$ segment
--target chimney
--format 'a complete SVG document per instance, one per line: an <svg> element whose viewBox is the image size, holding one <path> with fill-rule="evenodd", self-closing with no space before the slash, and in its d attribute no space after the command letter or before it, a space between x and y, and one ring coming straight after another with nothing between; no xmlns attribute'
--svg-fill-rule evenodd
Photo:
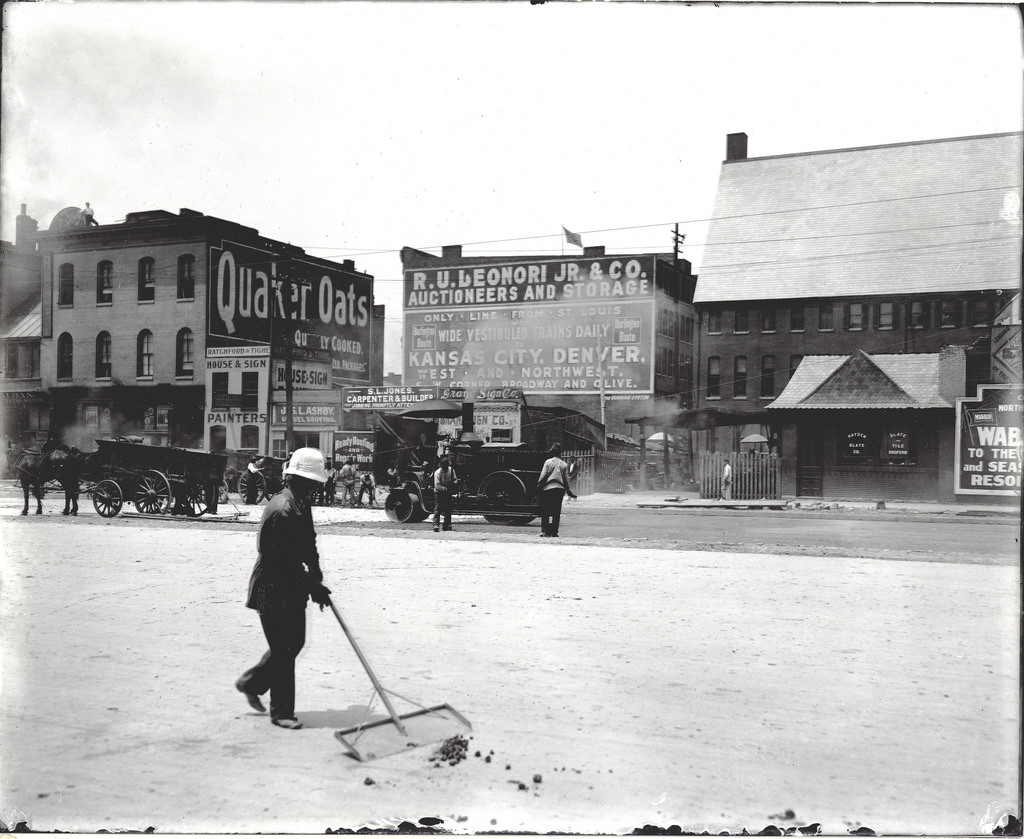
<svg viewBox="0 0 1024 839"><path fill-rule="evenodd" d="M598 245L596 246L585 246L583 250L583 257L600 257L605 255L605 246Z"/></svg>
<svg viewBox="0 0 1024 839"><path fill-rule="evenodd" d="M726 161L741 160L747 159L747 135L741 132L727 135L727 142Z"/></svg>
<svg viewBox="0 0 1024 839"><path fill-rule="evenodd" d="M462 402L462 427L458 439L458 444L472 446L474 447L483 445L483 441L474 431L474 403L468 402Z"/></svg>
<svg viewBox="0 0 1024 839"><path fill-rule="evenodd" d="M457 259L462 257L462 245L450 245L448 246L443 246L442 251L442 258L449 259Z"/></svg>
<svg viewBox="0 0 1024 839"><path fill-rule="evenodd" d="M28 238L34 236L38 229L38 222L30 217L26 214L27 204L21 204L21 211L20 215L16 217L16 232L15 245L18 247L29 247Z"/></svg>

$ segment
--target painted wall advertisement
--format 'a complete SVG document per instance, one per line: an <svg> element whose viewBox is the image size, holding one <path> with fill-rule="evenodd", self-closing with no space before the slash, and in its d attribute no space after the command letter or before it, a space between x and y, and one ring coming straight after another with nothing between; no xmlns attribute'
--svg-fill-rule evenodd
<svg viewBox="0 0 1024 839"><path fill-rule="evenodd" d="M471 389L514 388L527 393L647 393L653 391L655 258L602 257L591 259L552 259L544 261L406 270L404 274L404 383L423 386L434 385Z"/></svg>
<svg viewBox="0 0 1024 839"><path fill-rule="evenodd" d="M1017 385L979 385L976 398L957 398L957 412L958 418L955 445L958 459L955 492L961 494L1019 496L1021 485L1021 465L1024 442L1021 423L1024 418L1024 387Z"/></svg>
<svg viewBox="0 0 1024 839"><path fill-rule="evenodd" d="M349 432L338 432L334 433L333 456L335 466L339 468L349 456L353 459L357 468L361 472L373 472L374 433L369 431L362 432L353 431Z"/></svg>
<svg viewBox="0 0 1024 839"><path fill-rule="evenodd" d="M254 343L272 346L274 358L289 356L295 361L325 364L337 382L369 382L372 317L372 277L355 271L345 271L295 257L289 257L225 241L221 247L210 247L208 292L208 346L227 346Z"/></svg>

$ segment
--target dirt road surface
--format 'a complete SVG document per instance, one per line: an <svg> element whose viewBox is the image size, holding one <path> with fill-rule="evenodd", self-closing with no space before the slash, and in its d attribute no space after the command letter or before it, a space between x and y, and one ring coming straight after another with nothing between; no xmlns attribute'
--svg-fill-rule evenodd
<svg viewBox="0 0 1024 839"><path fill-rule="evenodd" d="M501 539L502 531L412 539L326 528L319 541L326 581L385 687L424 704L448 702L474 723L467 758L454 766L435 764L431 746L361 764L349 757L332 732L362 721L373 688L332 616L310 607L307 645L297 664L299 732L276 730L234 690L233 681L265 649L257 615L241 605L254 556L255 528L125 519L62 518L53 499L45 516L17 517L19 503L0 504L0 545L3 549L0 821L43 831L154 830L161 833L318 833L438 817L454 833L538 831L623 834L646 824L716 833L821 823L822 833L845 835L861 825L887 835L986 833L1002 813L1018 811L1020 576L1014 561L941 562L664 549Z"/></svg>

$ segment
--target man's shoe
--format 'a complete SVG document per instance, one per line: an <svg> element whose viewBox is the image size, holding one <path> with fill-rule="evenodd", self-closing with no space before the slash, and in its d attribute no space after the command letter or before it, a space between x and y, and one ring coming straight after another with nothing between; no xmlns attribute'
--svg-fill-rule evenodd
<svg viewBox="0 0 1024 839"><path fill-rule="evenodd" d="M271 718L271 723L275 726L290 730L297 730L302 728L302 724L295 718Z"/></svg>
<svg viewBox="0 0 1024 839"><path fill-rule="evenodd" d="M437 533L439 532L439 528L438 527L434 527L433 530L433 532Z"/></svg>
<svg viewBox="0 0 1024 839"><path fill-rule="evenodd" d="M243 682L240 680L236 682L236 687L246 698L250 706L255 710L259 712L264 713L266 709L261 700L258 694L253 693L247 690Z"/></svg>

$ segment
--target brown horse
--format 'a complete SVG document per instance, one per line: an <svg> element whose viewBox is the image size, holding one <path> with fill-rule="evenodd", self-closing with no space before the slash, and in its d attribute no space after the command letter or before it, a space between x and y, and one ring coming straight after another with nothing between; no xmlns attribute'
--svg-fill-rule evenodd
<svg viewBox="0 0 1024 839"><path fill-rule="evenodd" d="M59 483L64 491L65 499L64 515L77 515L78 509L79 483L84 467L86 456L76 449L65 446L58 446L45 452L31 449L23 450L14 464L14 471L22 487L24 495L24 505L21 515L28 515L30 496L30 492L36 499L37 504L36 515L42 515L42 501L46 484L52 481Z"/></svg>

